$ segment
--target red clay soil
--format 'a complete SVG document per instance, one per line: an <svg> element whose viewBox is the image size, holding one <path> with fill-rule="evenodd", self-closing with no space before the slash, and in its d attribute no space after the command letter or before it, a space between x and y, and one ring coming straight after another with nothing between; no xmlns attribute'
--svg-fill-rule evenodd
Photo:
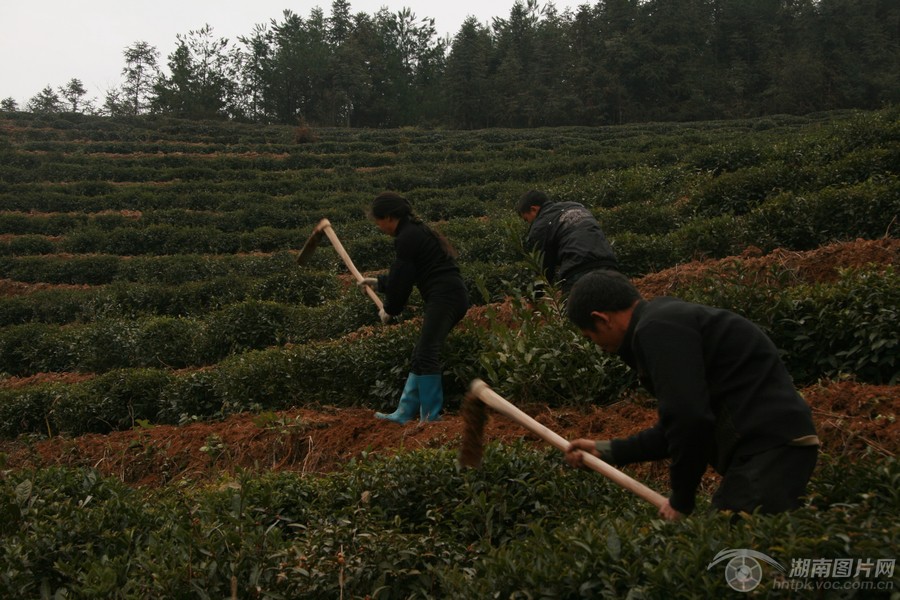
<svg viewBox="0 0 900 600"><path fill-rule="evenodd" d="M308 474L331 472L364 453L388 455L403 450L459 446L465 424L457 412L446 414L441 422L400 426L375 419L370 409L306 408L262 415L240 414L219 422L201 422L178 426L161 425L102 435L87 435L73 438L60 436L37 441L28 438L0 441L0 464L4 470L53 465L86 465L134 485L155 486L176 480L211 481L235 470L285 470ZM892 456L897 455L900 426L897 422L900 386L870 386L848 381L827 382L801 390L811 406L824 451L831 454L856 453L869 450ZM776 251L762 257L751 249L738 258L689 263L642 278L635 283L647 297L672 293L679 286L713 274L727 273L735 264L742 265L743 273L758 273L764 277L776 267L805 282L833 280L840 268L895 264L900 250L899 240L887 239L828 245L810 252ZM556 409L542 406L520 407L563 437L609 438L629 435L651 425L656 420L653 400L637 396L609 406ZM485 441L527 439L538 445L545 444L516 423L492 413L485 431ZM0 382L0 387L22 386L49 380L74 381L90 375L44 374L25 379L8 378ZM636 467L628 471L664 485L663 465ZM485 310L472 310L465 325L478 327Z"/></svg>
<svg viewBox="0 0 900 600"><path fill-rule="evenodd" d="M740 256L714 260L694 261L644 276L635 282L643 295L648 298L663 295L677 295L678 288L712 276L727 278L739 269L742 277L755 277L762 283L771 284L771 279L776 273L781 278L787 277L803 283L822 283L835 281L841 269L865 267L869 265L896 265L900 260L900 239L892 238L835 243L804 252L777 249L765 255L757 248L748 248Z"/></svg>
<svg viewBox="0 0 900 600"><path fill-rule="evenodd" d="M50 289L89 289L91 286L87 284L59 284L37 283L28 283L7 279L0 279L0 297L6 297L26 295L38 291Z"/></svg>
<svg viewBox="0 0 900 600"><path fill-rule="evenodd" d="M422 425L413 422L403 426L375 419L372 410L325 407L317 410L299 409L261 415L241 414L219 422L201 422L180 426L160 425L101 435L93 434L73 438L60 436L36 442L22 440L0 442L0 451L6 455L5 469L61 465L94 467L105 474L139 486L159 486L175 480L211 481L235 471L290 471L306 474L327 473L366 453L373 455L391 455L400 451L442 447L459 448L465 424L459 413L445 414L441 421ZM824 451L832 455L857 454L868 449L895 457L900 431L897 415L900 407L900 386L869 386L847 381L825 383L801 390L811 406ZM554 409L543 406L522 407L537 420L569 440L577 437L604 438L627 436L651 425L657 418L652 400L637 397L604 407ZM517 423L491 412L484 434L484 443L527 439L539 446L546 444ZM633 468L629 471L661 484L665 470L659 465Z"/></svg>

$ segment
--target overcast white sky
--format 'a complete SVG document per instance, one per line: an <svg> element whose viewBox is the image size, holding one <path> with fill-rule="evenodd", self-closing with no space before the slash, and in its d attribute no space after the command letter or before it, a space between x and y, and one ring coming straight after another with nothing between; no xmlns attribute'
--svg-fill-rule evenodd
<svg viewBox="0 0 900 600"><path fill-rule="evenodd" d="M249 35L256 24L282 20L282 12L288 8L305 19L316 5L330 17L331 0L103 0L0 0L0 99L14 97L22 110L27 102L49 84L54 90L77 77L88 91L87 98L96 98L101 105L107 90L122 85L123 50L137 41L145 41L159 50L161 67L166 65L168 56L174 49L177 35L209 25L215 38L226 38L234 44L240 35ZM516 0L438 0L426 3L407 0L350 0L351 12L373 15L383 6L394 13L408 6L418 18L433 17L439 35L455 36L465 18L470 14L488 25L494 17L507 18ZM561 13L569 6L573 9L587 0L556 0L552 2Z"/></svg>

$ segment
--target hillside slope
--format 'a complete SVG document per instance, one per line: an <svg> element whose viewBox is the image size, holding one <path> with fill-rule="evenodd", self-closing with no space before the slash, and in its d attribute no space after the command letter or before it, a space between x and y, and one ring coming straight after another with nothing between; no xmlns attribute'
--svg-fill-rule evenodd
<svg viewBox="0 0 900 600"><path fill-rule="evenodd" d="M157 486L181 479L211 481L237 470L288 470L308 474L329 472L366 453L387 454L423 448L458 446L464 425L461 416L451 411L440 422L400 426L374 419L370 409L328 407L326 399L318 409L306 408L256 414L239 414L220 421L200 422L181 426L157 425L102 435L62 436L35 442L31 438L0 441L0 452L6 453L6 468L42 467L50 465L89 466L131 484ZM826 452L836 455L871 450L895 457L900 437L900 386L874 386L848 381L825 381L801 390L813 409L814 417ZM900 251L900 240L885 239L832 244L807 253L777 250L764 256L750 250L740 257L693 262L640 278L636 283L646 297L678 293L679 286L711 276L737 264L763 277L775 264L788 268L799 280L812 283L832 280L839 269L872 265L895 265ZM541 422L565 437L616 437L631 434L651 424L656 416L652 399L634 396L605 407L555 408L539 405L522 407ZM486 431L485 440L507 442L524 437L539 443L536 438L517 425L495 414ZM51 373L22 379L10 378L2 382L3 387L15 387L60 377ZM642 468L644 476L662 478L663 470ZM474 313L467 318L473 327L480 317Z"/></svg>

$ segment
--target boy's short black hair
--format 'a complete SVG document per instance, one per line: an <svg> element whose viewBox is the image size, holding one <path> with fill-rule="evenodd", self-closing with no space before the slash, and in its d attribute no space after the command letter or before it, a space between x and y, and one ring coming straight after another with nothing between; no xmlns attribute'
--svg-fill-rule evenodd
<svg viewBox="0 0 900 600"><path fill-rule="evenodd" d="M632 306L636 301L641 299L641 295L628 278L619 272L610 270L596 270L586 274L579 278L572 288L567 299L566 308L568 318L575 326L582 330L588 330L593 328L592 312L613 312L626 309Z"/></svg>
<svg viewBox="0 0 900 600"><path fill-rule="evenodd" d="M530 190L521 196L516 206L517 214L521 215L528 212L532 206L537 206L541 207L548 203L549 199L545 193L537 190Z"/></svg>

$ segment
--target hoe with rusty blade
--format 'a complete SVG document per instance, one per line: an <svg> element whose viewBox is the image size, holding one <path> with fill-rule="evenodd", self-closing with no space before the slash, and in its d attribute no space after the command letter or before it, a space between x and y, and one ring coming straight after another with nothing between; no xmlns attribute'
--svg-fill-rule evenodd
<svg viewBox="0 0 900 600"><path fill-rule="evenodd" d="M306 263L322 239L327 236L333 247L342 259L346 266L357 282L362 282L364 279L362 275L354 265L349 255L341 243L327 218L322 218L314 229L312 233L305 243L297 258L298 264L302 265ZM383 310L383 304L381 300L375 292L369 285L364 286L365 291L379 310Z"/></svg>
<svg viewBox="0 0 900 600"><path fill-rule="evenodd" d="M541 424L496 393L482 379L474 379L465 397L461 412L464 420L463 436L458 458L461 465L475 468L480 465L483 452L483 434L487 419L487 406L520 424L562 452L566 452L569 446L569 442L545 426ZM667 501L663 496L591 454L584 453L584 464L660 509Z"/></svg>

